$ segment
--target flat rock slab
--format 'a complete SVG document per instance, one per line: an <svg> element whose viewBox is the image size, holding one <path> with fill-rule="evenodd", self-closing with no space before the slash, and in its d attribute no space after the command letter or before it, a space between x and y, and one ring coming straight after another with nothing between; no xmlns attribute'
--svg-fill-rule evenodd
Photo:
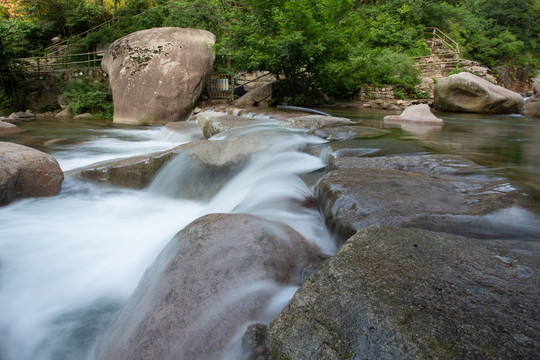
<svg viewBox="0 0 540 360"><path fill-rule="evenodd" d="M361 158L355 159L338 159L333 166L338 169L329 172L317 182L316 193L320 206L326 218L327 224L334 229L345 239L360 229L372 225L380 224L401 227L410 227L441 231L470 236L483 237L489 228L489 236L505 236L509 233L516 232L515 236L531 237L540 236L540 227L537 223L530 228L516 229L511 217L495 222L481 216L512 206L532 206L531 201L525 194L504 179L492 179L446 175L453 171L443 159L432 158L423 165L421 158L415 157L396 159L382 157L367 161ZM438 169L441 174L435 175Z"/></svg>
<svg viewBox="0 0 540 360"><path fill-rule="evenodd" d="M454 155L440 154L438 155L404 156L374 157L365 157L357 158L345 157L339 158L331 157L328 166L328 171L334 170L353 169L368 169L397 170L409 172L431 174L458 174L481 170L481 166L459 155Z"/></svg>
<svg viewBox="0 0 540 360"><path fill-rule="evenodd" d="M248 322L262 317L269 299L279 283L298 283L302 264L308 263L317 252L295 231L283 224L268 221L251 215L239 214L210 214L193 222L175 236L146 272L135 291L102 336L96 348L96 360L178 359L205 360L228 358L220 355L238 329L245 331Z"/></svg>
<svg viewBox="0 0 540 360"><path fill-rule="evenodd" d="M506 250L483 241L430 231L374 226L360 231L348 240L337 254L329 260L301 286L287 306L269 325L267 335L269 358L283 360L326 359L534 359L540 352L540 263L536 257Z"/></svg>

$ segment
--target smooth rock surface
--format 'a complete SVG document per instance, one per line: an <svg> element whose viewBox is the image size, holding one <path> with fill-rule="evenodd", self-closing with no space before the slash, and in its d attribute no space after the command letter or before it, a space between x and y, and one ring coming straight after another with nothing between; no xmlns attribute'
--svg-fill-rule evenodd
<svg viewBox="0 0 540 360"><path fill-rule="evenodd" d="M437 117L431 112L431 108L426 104L419 104L408 107L399 115L393 115L384 117L383 121L386 123L413 123L418 124L439 125L443 125L443 120Z"/></svg>
<svg viewBox="0 0 540 360"><path fill-rule="evenodd" d="M373 226L362 230L349 239L335 256L329 260L301 286L287 306L269 325L267 335L269 358L281 360L328 359L534 359L540 352L540 309L538 303L540 296L539 256L518 250L514 251L492 245L487 242L436 232L380 226Z"/></svg>
<svg viewBox="0 0 540 360"><path fill-rule="evenodd" d="M2 121L0 121L0 135L4 135L16 133L21 132L23 131L20 129L15 125L7 122Z"/></svg>
<svg viewBox="0 0 540 360"><path fill-rule="evenodd" d="M60 191L64 177L64 175L57 161L51 156L40 151L21 145L4 142L0 142L0 205L4 205L20 198L48 196L56 195Z"/></svg>
<svg viewBox="0 0 540 360"><path fill-rule="evenodd" d="M146 272L135 291L99 340L96 351L96 359L103 360L151 360L172 359L207 360L218 359L233 335L240 329L242 334L250 322L262 317L270 294L279 283L298 283L300 274L300 265L308 262L315 252L300 235L285 225L268 221L251 215L237 214L211 214L196 220L175 236Z"/></svg>
<svg viewBox="0 0 540 360"><path fill-rule="evenodd" d="M292 117L284 120L280 122L279 126L299 129L314 130L321 129L333 126L342 125L348 125L353 124L351 120L347 118L319 115L306 115L304 116Z"/></svg>
<svg viewBox="0 0 540 360"><path fill-rule="evenodd" d="M504 237L508 228L526 238L540 237L540 223L522 227L513 224L519 220L519 215L493 220L482 216L513 206L531 206L531 200L519 189L504 179L492 179L446 175L446 166L421 165L414 158L409 161L376 158L369 164L362 158L346 160L346 166L337 164L338 170L329 171L316 185L316 196L328 225L339 233L342 239L346 239L360 229L370 225L388 225L400 227L410 227L449 232L454 234L481 237L487 236ZM431 169L444 170L436 176Z"/></svg>
<svg viewBox="0 0 540 360"><path fill-rule="evenodd" d="M214 58L208 47L215 43L215 36L206 30L178 28L157 28L138 31L121 38L110 45L102 61L102 68L109 76L114 102L114 122L129 124L152 124L183 120L188 118L211 74Z"/></svg>
<svg viewBox="0 0 540 360"><path fill-rule="evenodd" d="M230 115L226 113L210 111L202 112L196 115L197 121L206 139L227 130L240 127L260 124L261 121L250 117Z"/></svg>
<svg viewBox="0 0 540 360"><path fill-rule="evenodd" d="M436 84L434 90L434 108L439 111L497 114L517 114L521 113L524 103L523 97L519 94L501 87L470 73L462 72L440 80Z"/></svg>

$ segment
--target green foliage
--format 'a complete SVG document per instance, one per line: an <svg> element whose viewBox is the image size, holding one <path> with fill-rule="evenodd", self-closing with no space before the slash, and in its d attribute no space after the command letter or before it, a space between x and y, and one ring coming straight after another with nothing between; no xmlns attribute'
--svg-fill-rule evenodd
<svg viewBox="0 0 540 360"><path fill-rule="evenodd" d="M351 47L348 43L349 33L346 28L347 15L352 7L352 1L328 0L272 1L266 0L262 1L248 0L243 2L244 11L232 13L227 22L229 26L223 41L218 48L218 53L231 55L236 66L249 71L262 70L271 72L281 82L276 86L278 98L294 104L306 104L318 102L322 96L321 89L333 82L339 83L347 73L344 68L337 67L332 63L347 60L351 52Z"/></svg>
<svg viewBox="0 0 540 360"><path fill-rule="evenodd" d="M58 84L63 93L70 101L69 105L74 115L83 114L81 113L89 112L99 117L106 119L112 119L113 113L112 95L109 88L104 84L86 79L81 80L77 79Z"/></svg>

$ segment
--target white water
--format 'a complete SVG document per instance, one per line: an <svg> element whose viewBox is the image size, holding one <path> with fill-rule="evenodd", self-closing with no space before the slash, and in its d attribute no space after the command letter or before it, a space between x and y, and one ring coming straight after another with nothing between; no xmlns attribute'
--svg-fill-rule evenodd
<svg viewBox="0 0 540 360"><path fill-rule="evenodd" d="M91 353L94 340L110 316L132 292L143 273L175 233L200 216L215 212L235 212L250 213L272 220L285 222L326 252L333 252L335 248L318 212L299 205L311 192L298 176L324 167L324 161L317 157L298 152L301 147L313 141L313 137L279 130L267 149L231 180L208 203L168 197L159 191L135 191L100 186L67 178L60 194L56 197L20 200L0 209L0 360L69 359L87 359ZM164 129L118 130L104 132L89 142L55 154L64 170L114 157L121 157L167 149L186 141L181 137L171 137L173 133ZM273 304L259 320L267 321L281 309L293 292L290 287L276 287ZM173 171L181 171L182 161Z"/></svg>

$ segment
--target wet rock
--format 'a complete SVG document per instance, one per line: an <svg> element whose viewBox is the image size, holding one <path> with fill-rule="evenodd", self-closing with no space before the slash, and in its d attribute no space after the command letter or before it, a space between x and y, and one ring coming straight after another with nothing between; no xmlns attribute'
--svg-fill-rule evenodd
<svg viewBox="0 0 540 360"><path fill-rule="evenodd" d="M100 338L96 348L96 358L101 360L174 359L207 360L221 358L220 353L226 349L232 335L257 318L261 317L269 297L276 289L276 283L297 283L301 264L308 262L315 252L301 236L285 225L264 220L255 216L240 214L211 214L196 220L175 236L145 273L137 288Z"/></svg>
<svg viewBox="0 0 540 360"><path fill-rule="evenodd" d="M313 130L321 129L333 126L342 125L349 125L353 122L348 118L319 115L307 115L305 116L301 116L289 118L284 120L279 123L279 126L283 127L300 129Z"/></svg>
<svg viewBox="0 0 540 360"><path fill-rule="evenodd" d="M426 149L421 144L414 141L402 141L393 139L377 138L375 139L351 139L343 141L339 141L333 142L328 145L330 148L334 157L347 157L370 156L384 156L396 154L407 154L424 153Z"/></svg>
<svg viewBox="0 0 540 360"><path fill-rule="evenodd" d="M265 150L268 154L276 138L263 131L255 133L248 133L229 140L218 140L212 141L202 140L186 143L167 151L117 160L105 161L69 171L68 174L77 178L103 182L116 186L131 188L145 188L153 180L153 190L175 197L194 199L208 199L217 193L222 186L242 169L255 153ZM168 167L164 176L159 176L158 171L164 167ZM181 169L180 173L173 169Z"/></svg>
<svg viewBox="0 0 540 360"><path fill-rule="evenodd" d="M244 355L243 360L268 360L267 353L266 336L266 332L267 326L259 323L254 324L250 324L247 329L242 338L242 347Z"/></svg>
<svg viewBox="0 0 540 360"><path fill-rule="evenodd" d="M517 114L521 113L524 103L523 97L519 94L501 87L470 73L462 72L440 80L436 84L434 90L434 108L440 111L461 112L495 114Z"/></svg>
<svg viewBox="0 0 540 360"><path fill-rule="evenodd" d="M340 141L350 139L367 139L380 137L385 135L389 133L389 131L381 129L362 126L336 126L334 127L329 127L321 129L314 130L310 130L307 134L315 135L330 141Z"/></svg>
<svg viewBox="0 0 540 360"><path fill-rule="evenodd" d="M443 125L443 120L437 117L431 112L431 108L425 104L419 104L408 107L399 115L395 115L387 116L383 119L385 123L413 123L420 124L439 125Z"/></svg>
<svg viewBox="0 0 540 360"><path fill-rule="evenodd" d="M526 102L523 110L523 114L527 116L540 117L540 77L537 76L537 79L533 85L533 91L532 95L528 101Z"/></svg>
<svg viewBox="0 0 540 360"><path fill-rule="evenodd" d="M0 120L6 122L11 123L15 123L31 121L35 120L36 118L35 114L29 111L25 111L27 112L17 112L11 113L8 118L3 118Z"/></svg>
<svg viewBox="0 0 540 360"><path fill-rule="evenodd" d="M58 163L53 157L42 152L25 146L0 141L0 205L5 205L19 198L49 196L55 195L60 191L64 175Z"/></svg>
<svg viewBox="0 0 540 360"><path fill-rule="evenodd" d="M160 168L176 154L173 150L168 151L116 160L104 161L68 171L67 174L76 178L106 183L115 186L137 189L144 188L151 180Z"/></svg>
<svg viewBox="0 0 540 360"><path fill-rule="evenodd" d="M259 120L252 118L241 116L230 115L226 113L209 111L196 114L197 121L203 132L205 138L209 138L224 131L235 128L253 125L260 124Z"/></svg>
<svg viewBox="0 0 540 360"><path fill-rule="evenodd" d="M329 171L317 184L316 192L320 206L326 218L328 225L334 228L344 240L363 227L376 224L390 225L400 227L410 227L442 231L463 235L483 237L486 227L496 229L491 232L506 234L502 230L512 225L516 219L509 218L494 224L481 216L515 205L531 206L530 201L526 195L504 179L490 179L483 177L471 177L443 175L455 171L449 164L433 159L423 166L418 158L408 161L377 158L370 162L360 158L333 162L338 170ZM403 171L411 170L416 172Z"/></svg>
<svg viewBox="0 0 540 360"><path fill-rule="evenodd" d="M339 158L331 157L327 169L329 171L335 170L352 169L356 168L363 169L399 170L409 172L431 174L458 174L481 170L482 167L470 160L458 155L439 154L439 155L403 156L379 157L365 157L361 158L343 157Z"/></svg>
<svg viewBox="0 0 540 360"><path fill-rule="evenodd" d="M0 121L0 135L4 135L16 133L21 132L23 131L20 129L15 125L7 122L2 121Z"/></svg>
<svg viewBox="0 0 540 360"><path fill-rule="evenodd" d="M56 114L55 117L60 118L68 118L72 117L71 108L70 110L69 106L68 106L61 111Z"/></svg>
<svg viewBox="0 0 540 360"><path fill-rule="evenodd" d="M270 82L258 88L252 90L248 92L239 98L235 100L232 104L236 106L257 106L262 103L268 104L271 101L272 97L274 82Z"/></svg>
<svg viewBox="0 0 540 360"><path fill-rule="evenodd" d="M338 253L301 286L287 306L269 325L267 335L269 358L298 360L305 359L520 359L535 358L540 351L540 331L538 299L540 295L539 258L507 250L480 240L465 238L443 233L381 226L373 226L360 231L347 241ZM519 268L528 269L529 277L519 276Z"/></svg>
<svg viewBox="0 0 540 360"><path fill-rule="evenodd" d="M110 45L103 59L102 67L109 76L114 102L114 123L145 124L164 123L187 119L199 98L211 74L214 58L208 47L215 43L215 36L206 30L178 28L157 28L138 31L117 40Z"/></svg>

